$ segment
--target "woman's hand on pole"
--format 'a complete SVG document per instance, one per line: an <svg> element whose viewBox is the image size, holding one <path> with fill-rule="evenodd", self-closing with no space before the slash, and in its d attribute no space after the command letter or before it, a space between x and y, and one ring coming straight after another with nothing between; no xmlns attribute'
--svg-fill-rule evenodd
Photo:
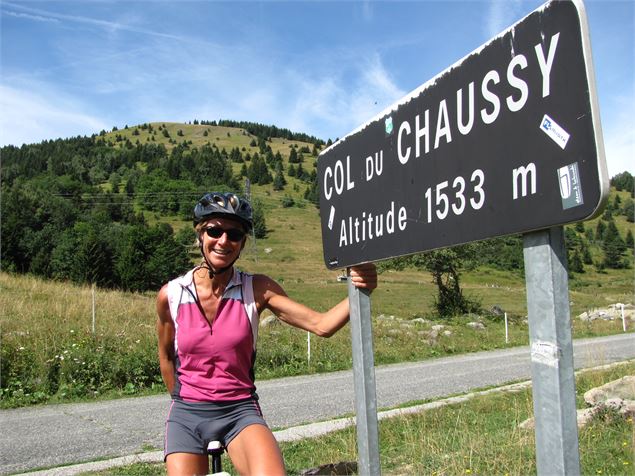
<svg viewBox="0 0 635 476"><path fill-rule="evenodd" d="M377 271L374 263L366 263L351 267L349 270L349 275L352 283L355 287L369 290L371 291L377 287Z"/></svg>

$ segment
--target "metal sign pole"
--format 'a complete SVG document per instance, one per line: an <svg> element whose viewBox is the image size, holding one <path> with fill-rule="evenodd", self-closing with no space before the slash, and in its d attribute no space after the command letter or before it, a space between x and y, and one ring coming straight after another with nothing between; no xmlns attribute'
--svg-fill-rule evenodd
<svg viewBox="0 0 635 476"><path fill-rule="evenodd" d="M579 475L580 471L571 326L569 307L568 281L563 226L524 234L524 257L531 353L531 359L535 426L537 471L539 475Z"/></svg>
<svg viewBox="0 0 635 476"><path fill-rule="evenodd" d="M352 343L353 369L355 396L358 462L358 474L364 476L373 476L381 474L379 457L378 428L376 395L370 302L370 295L369 291L357 289L349 279L348 286Z"/></svg>

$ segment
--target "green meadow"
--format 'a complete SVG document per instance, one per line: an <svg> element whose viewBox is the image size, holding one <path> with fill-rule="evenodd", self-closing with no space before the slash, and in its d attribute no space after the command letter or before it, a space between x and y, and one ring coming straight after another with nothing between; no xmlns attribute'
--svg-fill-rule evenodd
<svg viewBox="0 0 635 476"><path fill-rule="evenodd" d="M80 286L22 275L0 273L0 293L2 352L2 407L163 392L156 356L154 293L131 293ZM379 288L372 294L371 311L373 322L375 360L377 364L419 360L439 356L528 344L525 282L521 273L482 267L462 274L462 287L467 295L478 300L485 311L480 315L464 315L442 320L432 307L437 290L428 272L412 269L381 272ZM267 207L267 238L249 242L238 266L249 272L268 274L280 282L292 298L324 311L347 296L347 285L337 280L342 271L328 271L323 263L318 212L312 207L275 207L275 198L261 192ZM347 327L330 339L312 338L310 361L307 357L307 333L281 324L273 324L261 329L256 374L259 379L346 369L351 367L350 334ZM633 303L633 269L598 271L588 266L585 273L573 275L569 284L573 337L588 337L622 332L621 320L584 322L576 317L582 313L618 302ZM505 342L504 317L487 312L495 306L507 312L510 338ZM475 330L466 325L472 321L482 321L485 329ZM432 331L432 325L443 324L445 334ZM632 321L627 330L633 332Z"/></svg>

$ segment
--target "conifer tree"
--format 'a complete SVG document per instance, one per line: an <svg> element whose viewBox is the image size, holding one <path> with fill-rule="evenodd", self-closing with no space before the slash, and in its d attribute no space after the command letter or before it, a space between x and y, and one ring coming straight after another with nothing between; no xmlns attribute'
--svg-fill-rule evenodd
<svg viewBox="0 0 635 476"><path fill-rule="evenodd" d="M262 203L259 199L255 199L252 203L253 207L253 231L255 238L259 239L266 238L267 230L264 212Z"/></svg>
<svg viewBox="0 0 635 476"><path fill-rule="evenodd" d="M298 159L298 155L295 149L295 148L292 147L289 156L289 163L292 164L297 163L300 161Z"/></svg>
<svg viewBox="0 0 635 476"><path fill-rule="evenodd" d="M626 245L620 236L614 221L610 221L604 234L602 249L604 253L604 265L608 268L618 269L625 267L625 263L623 259L623 255L626 249Z"/></svg>
<svg viewBox="0 0 635 476"><path fill-rule="evenodd" d="M604 236L606 229L606 225L604 221L603 220L599 220L597 224L596 229L595 238L597 242L601 242L604 238Z"/></svg>
<svg viewBox="0 0 635 476"><path fill-rule="evenodd" d="M580 255L576 249L570 256L568 260L569 271L577 273L583 273L584 269L583 262Z"/></svg>
<svg viewBox="0 0 635 476"><path fill-rule="evenodd" d="M278 168L273 182L273 186L274 190L279 191L283 190L286 184L286 180L285 179L281 168Z"/></svg>
<svg viewBox="0 0 635 476"><path fill-rule="evenodd" d="M627 222L632 223L635 221L635 203L632 199L628 198L624 203L622 210L623 215L626 217Z"/></svg>
<svg viewBox="0 0 635 476"><path fill-rule="evenodd" d="M633 255L635 252L633 235L631 230L630 228L627 232L625 240L625 244L626 246L631 252Z"/></svg>

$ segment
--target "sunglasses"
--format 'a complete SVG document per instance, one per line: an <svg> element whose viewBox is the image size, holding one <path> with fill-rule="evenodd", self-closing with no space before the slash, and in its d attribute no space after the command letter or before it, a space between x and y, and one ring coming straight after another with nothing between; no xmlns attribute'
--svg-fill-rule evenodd
<svg viewBox="0 0 635 476"><path fill-rule="evenodd" d="M240 229L234 228L225 229L220 227L209 227L205 229L208 236L215 239L218 239L222 237L222 235L226 233L229 240L233 242L239 242L244 238L246 233Z"/></svg>

